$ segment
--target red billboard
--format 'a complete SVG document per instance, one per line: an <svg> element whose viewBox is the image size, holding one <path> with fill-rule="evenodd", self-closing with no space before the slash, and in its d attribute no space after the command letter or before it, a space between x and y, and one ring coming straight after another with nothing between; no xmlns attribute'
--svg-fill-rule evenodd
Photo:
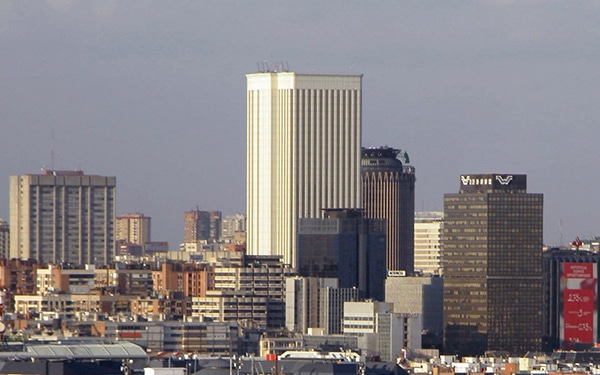
<svg viewBox="0 0 600 375"><path fill-rule="evenodd" d="M562 298L561 337L562 344L563 349L573 349L576 344L594 344L597 340L596 330L597 324L596 294L597 284L596 265L592 263L563 263L561 282Z"/></svg>

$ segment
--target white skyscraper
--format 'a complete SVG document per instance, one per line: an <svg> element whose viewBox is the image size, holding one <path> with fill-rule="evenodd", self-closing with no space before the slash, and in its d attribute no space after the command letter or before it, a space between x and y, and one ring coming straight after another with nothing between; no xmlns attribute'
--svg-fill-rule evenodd
<svg viewBox="0 0 600 375"><path fill-rule="evenodd" d="M359 208L361 203L360 173L361 151L361 92L362 76L324 75L310 75L287 72L268 72L247 75L247 247L249 254L282 255L285 262L295 266L297 261L296 247L298 218L319 218L323 208Z"/></svg>

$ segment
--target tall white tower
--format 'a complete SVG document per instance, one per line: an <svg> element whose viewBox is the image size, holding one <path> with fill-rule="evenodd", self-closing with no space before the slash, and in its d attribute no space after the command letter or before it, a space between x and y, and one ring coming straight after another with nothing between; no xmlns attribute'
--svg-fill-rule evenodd
<svg viewBox="0 0 600 375"><path fill-rule="evenodd" d="M362 75L308 75L289 72L267 72L247 75L247 249L249 254L262 255L282 255L284 262L296 266L297 223L299 218L319 218L323 208L360 208L361 202L360 173L361 151L361 95Z"/></svg>

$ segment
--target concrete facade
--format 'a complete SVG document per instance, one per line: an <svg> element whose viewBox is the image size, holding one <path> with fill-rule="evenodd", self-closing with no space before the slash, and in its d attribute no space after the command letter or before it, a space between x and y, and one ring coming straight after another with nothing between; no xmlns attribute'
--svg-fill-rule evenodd
<svg viewBox="0 0 600 375"><path fill-rule="evenodd" d="M416 272L425 275L443 275L442 258L442 254L443 248L442 244L443 234L443 212L415 212L414 235L414 268Z"/></svg>
<svg viewBox="0 0 600 375"><path fill-rule="evenodd" d="M146 242L151 241L151 218L141 213L135 213L118 216L115 220L115 237L117 241L123 241L128 244L135 244L144 246Z"/></svg>
<svg viewBox="0 0 600 375"><path fill-rule="evenodd" d="M359 208L361 203L360 167L362 76L326 75L310 75L287 72L264 72L247 75L247 248L249 254L266 255L282 255L284 262L296 268L297 256L297 221L301 218L320 218L322 208Z"/></svg>
<svg viewBox="0 0 600 375"><path fill-rule="evenodd" d="M421 276L398 276L388 275L386 282L386 287L385 300L394 304L394 311L399 313L420 314L422 318L422 326L424 331L430 333L441 334L443 327L443 277Z"/></svg>
<svg viewBox="0 0 600 375"><path fill-rule="evenodd" d="M81 171L58 171L44 170L42 174L32 175L10 176L10 258L35 259L43 262L105 265L113 260L115 247L114 228L116 196L116 178L90 175L86 175Z"/></svg>

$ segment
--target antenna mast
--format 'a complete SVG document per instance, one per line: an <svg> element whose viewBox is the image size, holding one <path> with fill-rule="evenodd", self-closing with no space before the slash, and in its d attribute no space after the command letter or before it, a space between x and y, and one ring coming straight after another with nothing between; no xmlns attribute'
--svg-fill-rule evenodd
<svg viewBox="0 0 600 375"><path fill-rule="evenodd" d="M54 148L55 150L54 133L54 129L52 129L51 132L51 168L53 172L55 169L54 160L55 162L55 155Z"/></svg>

